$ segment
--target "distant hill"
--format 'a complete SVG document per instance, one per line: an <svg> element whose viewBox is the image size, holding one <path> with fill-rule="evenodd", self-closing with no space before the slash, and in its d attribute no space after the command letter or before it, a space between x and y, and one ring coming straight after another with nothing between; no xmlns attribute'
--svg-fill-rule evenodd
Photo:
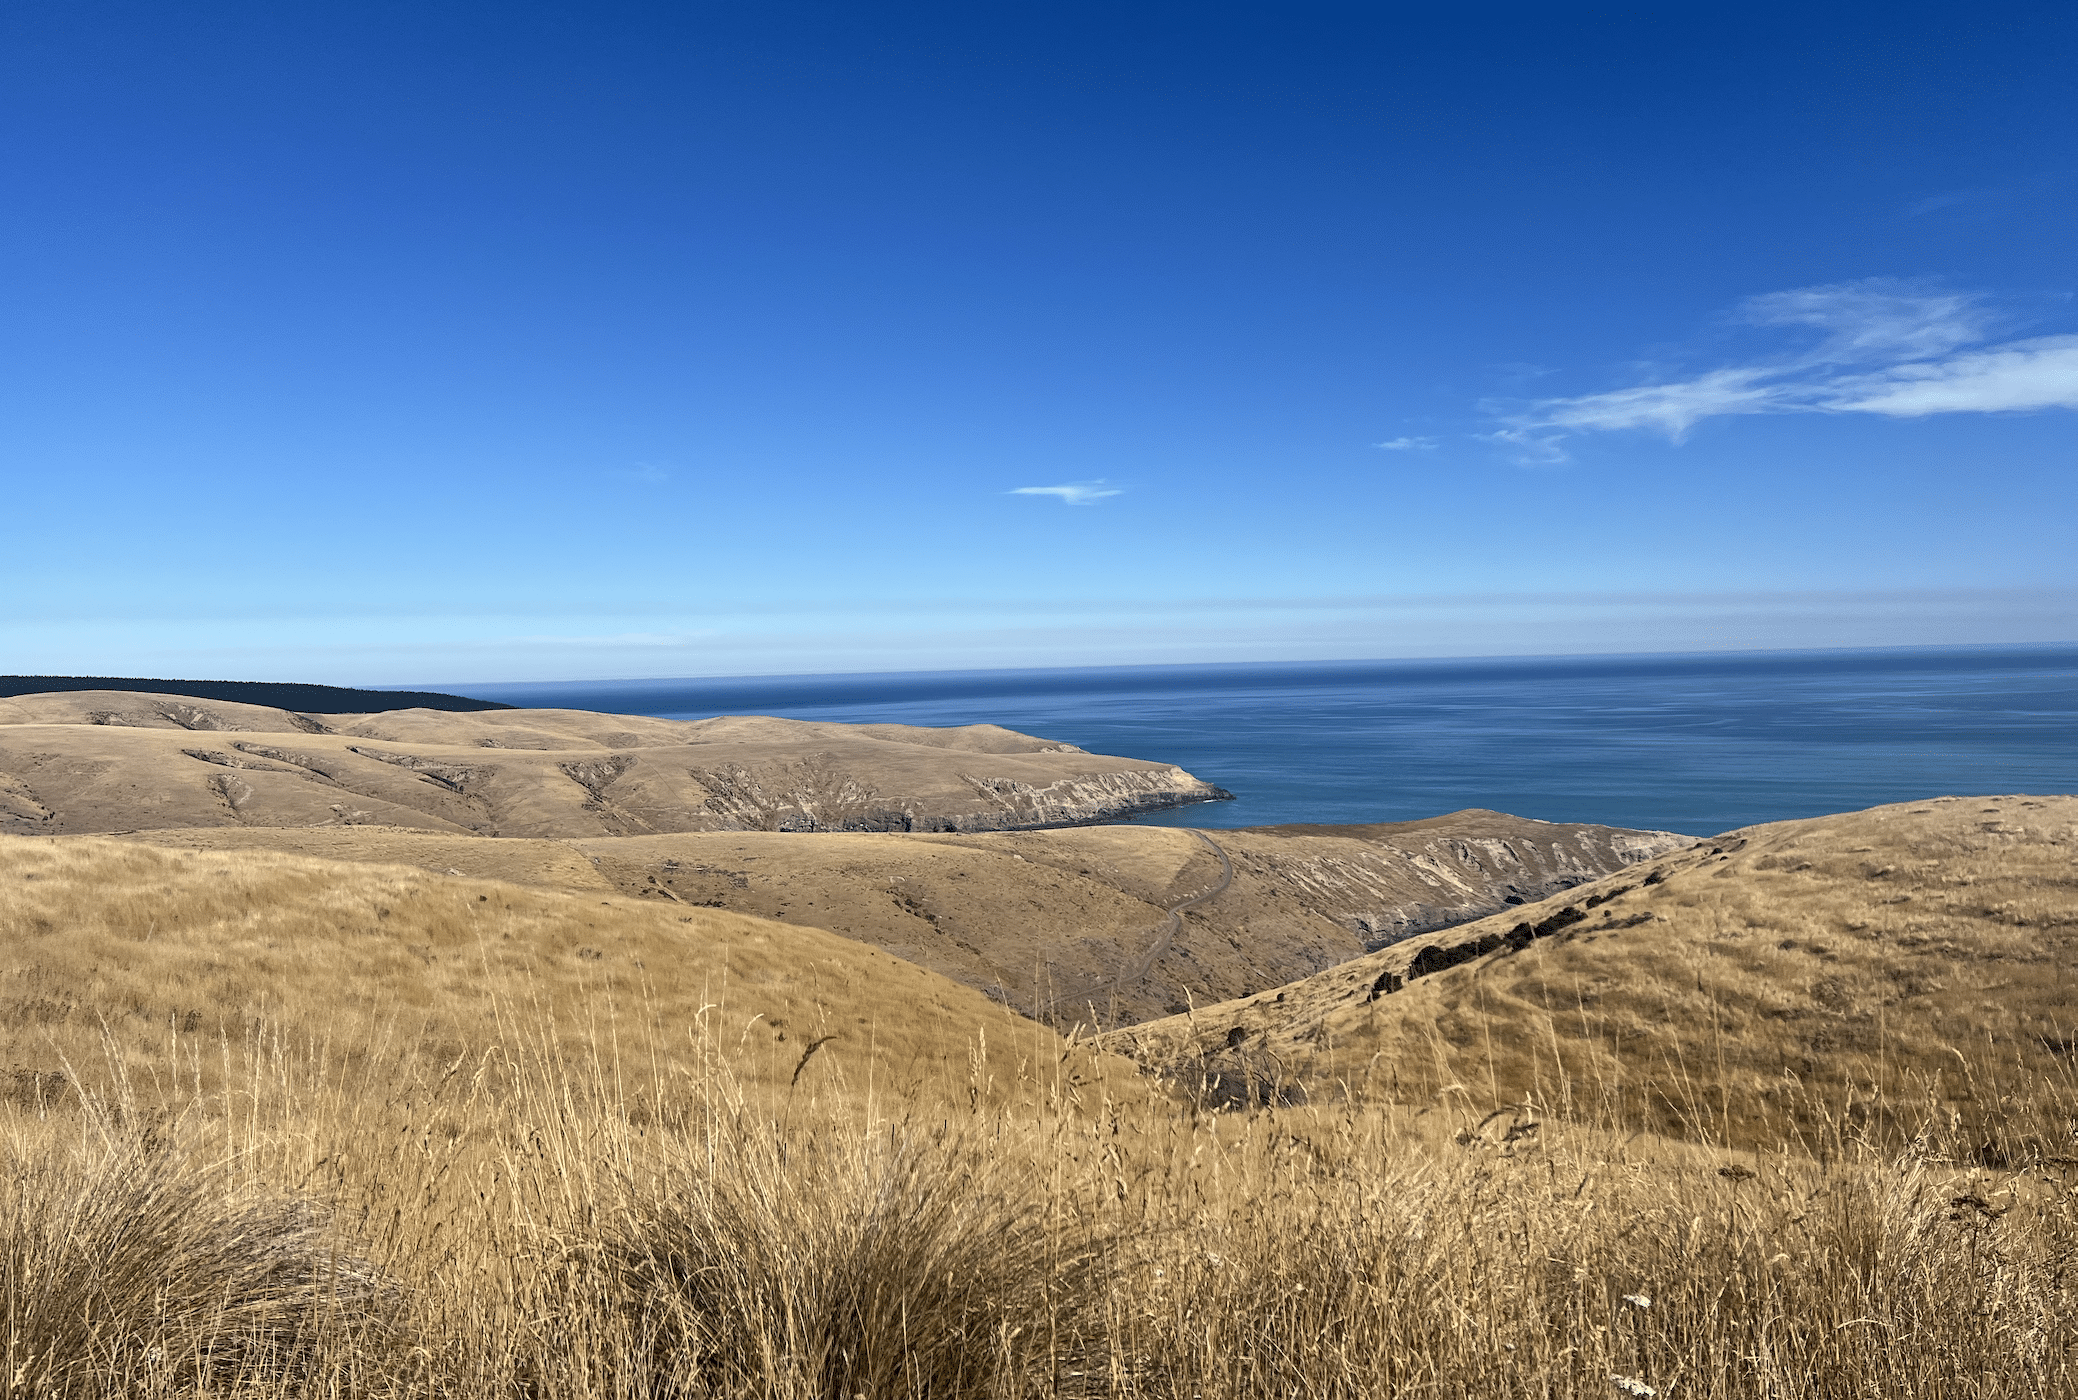
<svg viewBox="0 0 2078 1400"><path fill-rule="evenodd" d="M459 714L412 708L380 713L320 713L136 692L82 690L0 698L0 832L41 836L178 827L294 827L377 824L485 836L551 839L728 830L997 830L1099 821L1228 795L1170 764L1104 756L987 724L940 729L893 725L839 725L740 715L690 722L574 711L511 709Z"/></svg>
<svg viewBox="0 0 2078 1400"><path fill-rule="evenodd" d="M515 708L503 703L434 692L362 689L298 683L110 677L48 676L0 676L0 698L57 692L100 691L142 692L331 714L365 714L412 708L457 712L503 710Z"/></svg>
<svg viewBox="0 0 2078 1400"><path fill-rule="evenodd" d="M1115 1027L1280 986L1399 940L1531 902L1692 844L1689 836L1548 823L1477 810L1346 834L1335 828L1223 831L1205 839L1170 827L1082 825L1226 795L1172 765L1100 755L994 726L841 725L742 715L691 722L562 710L332 715L131 692L79 691L0 699L0 834L52 837L124 832L174 847L278 850L720 909L834 932L877 946L1029 1013Z"/></svg>

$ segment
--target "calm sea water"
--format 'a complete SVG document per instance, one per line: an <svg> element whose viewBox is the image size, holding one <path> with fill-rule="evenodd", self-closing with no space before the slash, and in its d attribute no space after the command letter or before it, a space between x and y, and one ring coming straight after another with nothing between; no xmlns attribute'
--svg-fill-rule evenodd
<svg viewBox="0 0 2078 1400"><path fill-rule="evenodd" d="M752 713L837 721L949 725L990 722L1104 753L1172 762L1237 794L1237 800L1153 815L1141 821L1209 827L1406 820L1476 805L1539 818L1711 834L1737 826L1946 794L2078 792L2078 646L1257 665L1211 665L485 685L465 693L512 703L683 718Z"/></svg>

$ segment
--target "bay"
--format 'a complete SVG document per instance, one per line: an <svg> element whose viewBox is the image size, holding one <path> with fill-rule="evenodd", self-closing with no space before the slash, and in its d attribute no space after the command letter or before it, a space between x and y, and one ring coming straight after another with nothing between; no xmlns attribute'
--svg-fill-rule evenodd
<svg viewBox="0 0 2078 1400"><path fill-rule="evenodd" d="M1140 822L1220 828L1296 822L1352 823L1407 820L1475 806L1540 818L1710 834L1744 825L1948 794L2078 792L2078 645L1082 668L525 683L446 688L508 703L692 719L727 713L940 726L990 722L1101 753L1172 762L1235 793L1236 800L1147 815Z"/></svg>

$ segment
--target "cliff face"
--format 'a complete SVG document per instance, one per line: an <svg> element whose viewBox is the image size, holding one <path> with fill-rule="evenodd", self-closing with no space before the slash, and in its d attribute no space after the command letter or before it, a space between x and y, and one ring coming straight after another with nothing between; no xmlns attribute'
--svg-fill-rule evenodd
<svg viewBox="0 0 2078 1400"><path fill-rule="evenodd" d="M683 825L650 829L811 832L989 832L1114 821L1139 813L1228 798L1232 795L1172 766L1151 765L1081 773L1042 784L1023 778L971 771L974 755L962 754L953 775L963 791L936 792L923 801L885 793L829 753L817 753L798 760L694 770L693 775L710 794L704 806L720 820L707 826ZM1066 747L1055 751L1089 756Z"/></svg>
<svg viewBox="0 0 2078 1400"><path fill-rule="evenodd" d="M1145 972L1080 1011L1100 1024L1117 1025L1262 991L1342 964L1406 938L1473 920L1601 878L1640 860L1689 847L1694 839L1679 834L1546 822L1475 809L1415 822L1379 825L1270 827L1206 832L1231 862L1231 881L1217 896L1188 910ZM1153 898L1161 906L1203 889L1211 868L1201 856L1189 876Z"/></svg>
<svg viewBox="0 0 2078 1400"><path fill-rule="evenodd" d="M1541 822L1477 808L1422 822L1337 828L1304 826L1260 828L1224 838L1237 860L1357 936L1369 950L1549 896L1631 864L1692 845L1693 838L1672 833Z"/></svg>
<svg viewBox="0 0 2078 1400"><path fill-rule="evenodd" d="M1230 793L1202 782L1178 767L1170 767L1088 774L1059 780L1042 787L1012 779L968 777L967 782L985 806L944 830L987 831L1092 823L1199 802L1231 798Z"/></svg>
<svg viewBox="0 0 2078 1400"><path fill-rule="evenodd" d="M467 714L409 710L373 715L312 715L241 704L122 692L77 692L0 700L0 833L46 835L221 826L252 828L377 824L484 836L561 838L711 831L989 831L1095 821L1228 796L1172 765L1100 755L993 726L932 729L895 725L852 726L747 716L685 722L574 711L512 710Z"/></svg>

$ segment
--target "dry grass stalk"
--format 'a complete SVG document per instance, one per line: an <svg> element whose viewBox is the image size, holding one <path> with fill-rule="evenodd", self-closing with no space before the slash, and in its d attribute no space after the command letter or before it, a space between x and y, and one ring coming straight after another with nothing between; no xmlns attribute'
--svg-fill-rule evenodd
<svg viewBox="0 0 2078 1400"><path fill-rule="evenodd" d="M558 1035L502 1048L501 1088L402 1048L351 1081L250 1045L236 1093L132 1102L123 1128L73 1105L15 1114L6 1202L9 1361L25 1394L216 1393L502 1396L989 1397L1077 1394L1168 1400L1311 1396L1608 1397L1616 1376L1673 1397L2078 1395L2078 1207L2055 1160L1996 1170L1882 1148L1843 1122L1824 1155L1731 1153L1544 1118L1319 1107L1198 1116L1156 1103L1060 1114L994 1110L891 1124L848 1100L805 1096L777 1110L720 1069L658 1072L557 1058Z"/></svg>
<svg viewBox="0 0 2078 1400"><path fill-rule="evenodd" d="M402 1298L375 1269L347 1250L314 1202L251 1181L236 1161L211 1160L113 1125L102 1111L89 1111L77 1135L15 1134L4 1146L4 1180L0 1180L0 1297L4 1297L4 1366L10 1394L69 1396L132 1390L159 1393L385 1379L393 1367Z"/></svg>
<svg viewBox="0 0 2078 1400"><path fill-rule="evenodd" d="M1997 1057L1948 1056L2014 1129L1989 1157L1901 1078L1863 1082L1854 1100L1759 1098L1738 1148L1635 1131L1614 1065L1597 1080L1552 1076L1501 1114L1464 1085L1508 1072L1510 1044L1448 1066L1460 1077L1422 1101L1209 1112L1090 1078L1055 1039L998 1040L994 1009L952 1002L959 1019L887 997L881 1025L848 1033L911 1038L900 1059L829 1045L799 1074L815 1004L775 1005L779 953L726 919L684 944L675 909L631 914L619 964L556 960L593 939L599 906L388 872L346 895L291 862L133 854L137 908L91 928L61 926L63 901L26 906L2 1044L38 1077L0 1107L4 1327L11 1396L728 1397L983 1400L1078 1392L1135 1400L1379 1397L1941 1397L2029 1400L2078 1395L2078 1163L2068 1154L2078 1101L2069 1075L2012 1076ZM269 960L368 998L406 987L438 1026L384 1035L363 1009L249 995ZM677 949L713 956L732 976L700 1000L647 999L623 968ZM859 1006L915 973L828 948L862 984L818 993L824 1008ZM768 1006L808 1024L771 1030ZM207 1006L199 1028L164 1012ZM54 879L68 854L26 869ZM1695 1095L1715 1081L1692 1059Z"/></svg>

